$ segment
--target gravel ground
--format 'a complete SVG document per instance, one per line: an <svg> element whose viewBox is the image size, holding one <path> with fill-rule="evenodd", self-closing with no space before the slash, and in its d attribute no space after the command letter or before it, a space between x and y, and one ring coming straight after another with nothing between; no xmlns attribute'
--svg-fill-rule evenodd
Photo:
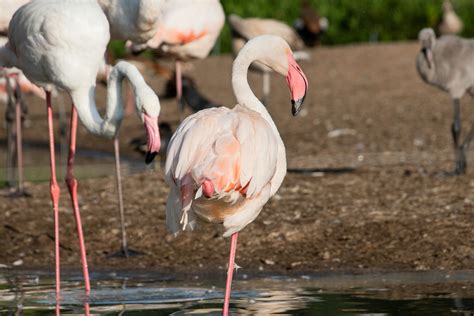
<svg viewBox="0 0 474 316"><path fill-rule="evenodd" d="M442 269L474 269L474 235L472 231L474 196L474 182L471 178L472 172L460 177L446 177L441 174L453 167L450 131L452 111L448 95L426 85L417 76L414 59L419 45L412 43L398 43L322 48L311 51L312 60L301 65L311 83L302 116L293 119L284 79L273 75L270 109L286 145L290 172L278 194L268 203L259 217L240 234L237 261L246 271L305 272L336 270L345 271L396 271ZM206 271L226 268L229 241L221 237L222 229L219 225L201 224L194 233L172 237L165 231L165 204L168 191L158 162L156 170L127 176L124 180L126 221L131 247L146 254L128 259L108 257L119 247L119 225L113 176L80 181L79 196L91 270L113 268L140 268L164 271ZM29 183L28 188L34 197L17 199L0 197L0 264L30 268L53 268L53 218L47 183ZM230 84L231 56L219 56L196 62L186 70L197 80L201 90L216 102L230 106L235 103ZM79 255L74 222L66 188L62 184L61 209L62 266L79 269ZM26 142L47 147L45 106L37 100L30 99L30 126L24 131ZM134 116L125 120L121 133L122 153L130 159L142 159L129 144L131 139L144 135L144 128ZM91 149L111 152L112 142L89 135L81 126L78 138L78 152ZM162 120L176 125L178 116L173 100L162 100ZM149 81L160 95L164 89L164 79L147 74ZM248 78L258 95L261 90L260 76L251 73ZM472 110L465 105L463 119L467 128L473 116ZM473 103L472 99L466 96L462 104ZM87 164L79 155L78 163ZM99 100L105 96L101 87Z"/></svg>

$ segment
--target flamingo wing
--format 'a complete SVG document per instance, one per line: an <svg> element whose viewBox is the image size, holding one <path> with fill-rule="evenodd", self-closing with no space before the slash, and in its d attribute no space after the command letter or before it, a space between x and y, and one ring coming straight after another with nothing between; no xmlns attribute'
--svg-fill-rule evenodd
<svg viewBox="0 0 474 316"><path fill-rule="evenodd" d="M189 210L193 210L193 203L197 202L201 213L209 214L206 219L213 221L225 221L225 218L241 211L239 202L248 201L259 197L263 191L268 192L277 166L278 146L278 141L267 122L257 113L237 105L233 110L222 107L203 110L187 118L178 129L170 142L165 170L167 181L172 188L167 207L167 218L172 218L172 224L167 220L169 228L175 233L179 225L176 221L180 214ZM214 204L219 204L218 211L226 214L218 214L214 211L207 212L206 208L212 209ZM269 194L265 194L265 200L269 199ZM258 214L260 208L252 211ZM200 195L204 190L204 196Z"/></svg>

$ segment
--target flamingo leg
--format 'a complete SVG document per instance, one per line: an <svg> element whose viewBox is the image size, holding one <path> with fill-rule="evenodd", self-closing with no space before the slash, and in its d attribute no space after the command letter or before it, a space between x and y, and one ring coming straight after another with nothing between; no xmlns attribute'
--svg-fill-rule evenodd
<svg viewBox="0 0 474 316"><path fill-rule="evenodd" d="M51 102L51 94L48 90L46 93L47 108L48 124L50 159L51 176L50 185L50 190L51 198L53 206L54 214L55 242L55 262L56 284L56 296L59 300L60 288L60 262L59 239L59 214L58 205L60 194L60 189L57 182L56 177L56 164L55 157L54 138L53 115L52 107Z"/></svg>
<svg viewBox="0 0 474 316"><path fill-rule="evenodd" d="M180 119L181 123L184 119L184 104L182 98L182 66L180 61L176 59L176 87L177 93L176 97Z"/></svg>
<svg viewBox="0 0 474 316"><path fill-rule="evenodd" d="M14 184L16 179L14 174L15 162L15 133L13 123L14 118L15 114L14 95L9 76L5 76L7 89L7 94L8 98L7 105L5 113L5 119L7 127L7 185L11 188Z"/></svg>
<svg viewBox="0 0 474 316"><path fill-rule="evenodd" d="M120 215L121 230L122 244L122 252L125 257L129 257L128 250L127 239L125 225L123 199L122 184L121 179L120 160L119 145L118 136L114 136L114 151L115 155L116 173L116 181L118 196L118 203Z"/></svg>
<svg viewBox="0 0 474 316"><path fill-rule="evenodd" d="M26 192L24 190L24 178L23 161L22 138L22 122L21 115L22 117L21 101L22 103L21 96L20 84L17 80L16 89L16 100L15 105L16 109L15 113L16 119L16 138L17 160L17 173L18 171L17 180L17 195L26 195Z"/></svg>
<svg viewBox="0 0 474 316"><path fill-rule="evenodd" d="M85 245L83 235L81 219L79 206L77 196L77 180L73 174L73 169L76 147L77 123L77 112L73 104L71 111L71 116L69 146L69 152L67 166L67 172L65 180L68 187L71 198L76 222L78 238L79 238L81 259L86 293L90 293L90 285L89 276L86 253Z"/></svg>
<svg viewBox="0 0 474 316"><path fill-rule="evenodd" d="M239 232L235 233L231 236L231 246L229 259L229 263L227 275L226 287L224 301L223 311L222 315L224 316L228 316L231 290L233 274L234 269L235 265L235 258L237 245L238 233Z"/></svg>

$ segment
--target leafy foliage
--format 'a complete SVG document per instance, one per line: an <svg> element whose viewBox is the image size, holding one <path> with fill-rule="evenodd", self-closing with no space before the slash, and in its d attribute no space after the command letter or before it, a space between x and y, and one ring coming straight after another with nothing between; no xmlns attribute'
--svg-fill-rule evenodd
<svg viewBox="0 0 474 316"><path fill-rule="evenodd" d="M388 41L415 40L420 29L435 26L441 13L442 0L310 0L313 7L317 9L322 16L326 16L329 20L329 31L321 38L324 45L346 44L351 43L373 41ZM300 0L252 0L248 1L236 0L221 0L226 16L233 13L245 17L261 17L281 20L291 25L300 14ZM474 0L452 0L454 7L464 24L463 37L474 37L474 20L471 16L474 12ZM229 52L231 48L231 37L229 28L226 23L216 46L215 52ZM122 42L112 42L111 48L115 56L122 57L125 51Z"/></svg>

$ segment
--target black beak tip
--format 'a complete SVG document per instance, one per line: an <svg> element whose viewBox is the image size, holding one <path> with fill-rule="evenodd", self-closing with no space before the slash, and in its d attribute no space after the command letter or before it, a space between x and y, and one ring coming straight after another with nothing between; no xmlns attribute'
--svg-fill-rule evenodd
<svg viewBox="0 0 474 316"><path fill-rule="evenodd" d="M146 155L145 162L147 164L149 164L154 160L155 156L159 153L155 152L152 152L148 151Z"/></svg>
<svg viewBox="0 0 474 316"><path fill-rule="evenodd" d="M303 104L304 98L303 98L296 101L295 100L291 100L292 106L292 115L295 116L299 113L301 109Z"/></svg>

